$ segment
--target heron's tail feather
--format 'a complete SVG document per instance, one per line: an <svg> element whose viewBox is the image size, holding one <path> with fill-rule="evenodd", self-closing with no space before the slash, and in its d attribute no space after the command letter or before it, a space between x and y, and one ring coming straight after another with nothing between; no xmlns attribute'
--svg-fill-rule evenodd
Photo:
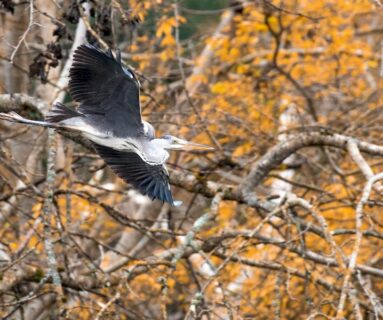
<svg viewBox="0 0 383 320"><path fill-rule="evenodd" d="M52 107L46 116L45 119L48 123L57 123L70 118L81 116L82 114L71 108L59 102L55 102Z"/></svg>

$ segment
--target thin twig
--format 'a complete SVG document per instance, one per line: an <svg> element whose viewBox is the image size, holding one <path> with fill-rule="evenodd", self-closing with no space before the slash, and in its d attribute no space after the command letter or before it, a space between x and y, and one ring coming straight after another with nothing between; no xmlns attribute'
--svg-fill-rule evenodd
<svg viewBox="0 0 383 320"><path fill-rule="evenodd" d="M24 42L27 35L28 34L35 23L33 18L34 14L34 5L33 0L30 0L29 11L29 22L27 28L22 35L19 40L11 55L10 59L10 63L13 64L15 56L21 45Z"/></svg>
<svg viewBox="0 0 383 320"><path fill-rule="evenodd" d="M375 315L376 319L382 318L383 316L383 306L380 301L380 299L372 289L370 283L365 280L360 271L361 270L357 270L356 275L357 278L365 294L368 298L374 310Z"/></svg>
<svg viewBox="0 0 383 320"><path fill-rule="evenodd" d="M179 2L175 1L174 6L174 12L176 23L175 30L176 46L176 50L179 68L183 85L184 92L189 105L191 106L199 121L204 130L210 139L214 144L221 153L223 150L222 146L209 130L206 124L199 111L192 100L189 91L187 84L186 78L182 62L181 55L179 36L179 20L178 3Z"/></svg>
<svg viewBox="0 0 383 320"><path fill-rule="evenodd" d="M102 316L113 303L120 298L120 292L117 292L113 297L113 298L108 301L102 308L97 315L95 319L96 320L102 319L101 318Z"/></svg>
<svg viewBox="0 0 383 320"><path fill-rule="evenodd" d="M366 184L364 188L363 193L361 199L357 204L355 220L356 237L353 251L350 257L348 267L344 279L341 293L338 306L337 311L336 319L342 319L345 305L346 298L350 289L350 284L349 284L351 276L354 272L357 263L357 259L361 244L363 235L362 229L363 217L363 209L369 198L372 188L373 184L379 180L383 179L383 172L370 178Z"/></svg>
<svg viewBox="0 0 383 320"><path fill-rule="evenodd" d="M355 140L354 139L350 139L347 143L347 149L350 155L354 161L358 166L366 178L367 180L373 178L374 174L371 168L367 162L362 156L360 152L357 144Z"/></svg>

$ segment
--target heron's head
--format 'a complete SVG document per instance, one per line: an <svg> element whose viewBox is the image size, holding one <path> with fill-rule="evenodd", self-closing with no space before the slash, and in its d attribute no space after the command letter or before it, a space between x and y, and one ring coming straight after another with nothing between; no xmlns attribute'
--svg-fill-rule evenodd
<svg viewBox="0 0 383 320"><path fill-rule="evenodd" d="M161 138L165 143L164 148L168 150L183 150L187 151L196 150L214 150L214 148L206 145L195 143L179 138L170 135L166 135Z"/></svg>

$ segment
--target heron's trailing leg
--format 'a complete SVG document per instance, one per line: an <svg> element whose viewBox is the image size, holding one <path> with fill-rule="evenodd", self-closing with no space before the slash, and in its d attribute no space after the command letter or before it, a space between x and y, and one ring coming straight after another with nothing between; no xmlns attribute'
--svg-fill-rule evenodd
<svg viewBox="0 0 383 320"><path fill-rule="evenodd" d="M12 122L21 123L31 125L46 127L58 129L63 129L61 128L63 127L58 124L50 123L43 121L39 121L27 119L21 116L15 112L12 112L8 113L0 113L0 120L4 120Z"/></svg>
<svg viewBox="0 0 383 320"><path fill-rule="evenodd" d="M82 131L81 127L72 126L61 123L54 123L47 121L40 121L27 119L12 111L13 112L5 113L0 113L0 120L5 120L11 122L19 123L36 126L44 127L63 130L77 131L80 132Z"/></svg>

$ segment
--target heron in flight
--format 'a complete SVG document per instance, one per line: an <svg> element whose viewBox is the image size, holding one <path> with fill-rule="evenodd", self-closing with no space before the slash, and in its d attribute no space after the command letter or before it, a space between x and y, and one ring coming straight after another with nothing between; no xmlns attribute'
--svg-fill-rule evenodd
<svg viewBox="0 0 383 320"><path fill-rule="evenodd" d="M178 201L174 202L169 183L169 176L165 164L169 156L168 150L213 149L212 147L194 143L169 135L156 138L153 126L147 122L142 120L139 97L140 93L140 84L134 72L122 63L120 52L114 56L110 49L106 52L90 45L81 45L76 50L73 57L73 63L70 70L69 91L73 99L81 104L78 108L74 109L59 103L54 104L43 122L28 120L32 124L37 124L55 128L80 132L86 138L92 141L96 151L119 177L130 184L143 194L149 196L152 200L156 199L176 206Z"/></svg>

